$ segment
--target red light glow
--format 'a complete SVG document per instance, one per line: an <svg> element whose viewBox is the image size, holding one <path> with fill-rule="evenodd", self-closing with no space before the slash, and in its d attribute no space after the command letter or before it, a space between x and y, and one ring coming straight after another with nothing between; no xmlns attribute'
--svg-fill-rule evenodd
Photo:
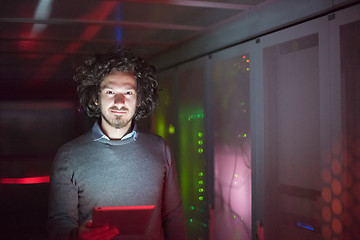
<svg viewBox="0 0 360 240"><path fill-rule="evenodd" d="M50 179L50 176L43 176L41 177L37 177L19 178L1 178L0 180L0 184L34 184L45 183L49 183Z"/></svg>
<svg viewBox="0 0 360 240"><path fill-rule="evenodd" d="M100 207L96 207L93 209L104 211L128 210L145 210L154 209L155 207L155 205L142 205L140 206L120 206Z"/></svg>
<svg viewBox="0 0 360 240"><path fill-rule="evenodd" d="M51 57L46 61L42 65L34 76L33 79L28 82L28 87L33 88L43 84L47 79L51 79L51 76L58 70L57 65L60 65L63 60L67 57L67 54L72 54L77 52L84 44L80 42L72 42L74 43L69 43L64 52ZM98 5L95 9L95 11L89 13L81 17L80 19L87 20L85 19L100 20L105 20L111 13L115 7L119 3L115 2L103 2ZM96 36L97 33L101 30L101 26L87 26L84 31L80 34L79 40L87 40L91 39ZM49 62L53 63L49 69Z"/></svg>

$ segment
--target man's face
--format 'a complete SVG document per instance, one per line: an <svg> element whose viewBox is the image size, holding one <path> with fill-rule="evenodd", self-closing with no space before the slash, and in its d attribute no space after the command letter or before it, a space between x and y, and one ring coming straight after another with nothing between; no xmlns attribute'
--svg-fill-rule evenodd
<svg viewBox="0 0 360 240"><path fill-rule="evenodd" d="M102 125L106 124L105 127L110 127L118 129L131 126L131 122L135 113L136 109L137 96L136 92L137 88L136 78L131 73L117 72L113 72L104 78L100 85L100 89L99 106L101 111L102 119Z"/></svg>

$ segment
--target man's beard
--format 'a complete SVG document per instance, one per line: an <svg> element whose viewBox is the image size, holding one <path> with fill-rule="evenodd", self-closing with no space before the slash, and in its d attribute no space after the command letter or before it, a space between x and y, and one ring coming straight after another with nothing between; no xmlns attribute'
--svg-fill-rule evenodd
<svg viewBox="0 0 360 240"><path fill-rule="evenodd" d="M123 119L123 116L115 116L115 119L111 120L110 120L103 114L102 113L102 117L105 121L108 124L112 127L117 128L115 129L120 129L127 126L132 120L134 116L133 116L129 119ZM127 108L126 110L128 110Z"/></svg>

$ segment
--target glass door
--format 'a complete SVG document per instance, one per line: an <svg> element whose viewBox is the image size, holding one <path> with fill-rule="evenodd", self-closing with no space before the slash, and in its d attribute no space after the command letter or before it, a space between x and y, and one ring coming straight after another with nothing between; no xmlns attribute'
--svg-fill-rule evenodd
<svg viewBox="0 0 360 240"><path fill-rule="evenodd" d="M328 80L325 76L328 69L327 46L326 36L327 32L327 19L318 19L267 36L258 40L262 49L264 98L264 147L263 162L264 174L263 178L264 192L264 213L262 221L265 240L275 239L280 240L290 239L294 240L313 239L321 239L322 229L321 207L323 203L322 192L324 188L321 176L324 165L329 161L328 155L329 149L329 123Z"/></svg>

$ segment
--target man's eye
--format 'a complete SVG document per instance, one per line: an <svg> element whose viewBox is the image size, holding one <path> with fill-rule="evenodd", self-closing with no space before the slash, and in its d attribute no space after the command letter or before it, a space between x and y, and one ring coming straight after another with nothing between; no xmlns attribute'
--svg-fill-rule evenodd
<svg viewBox="0 0 360 240"><path fill-rule="evenodd" d="M125 95L133 95L133 92L132 91L129 91L125 92Z"/></svg>
<svg viewBox="0 0 360 240"><path fill-rule="evenodd" d="M113 95L115 93L113 91L109 90L105 92L107 93L105 94L109 95Z"/></svg>

